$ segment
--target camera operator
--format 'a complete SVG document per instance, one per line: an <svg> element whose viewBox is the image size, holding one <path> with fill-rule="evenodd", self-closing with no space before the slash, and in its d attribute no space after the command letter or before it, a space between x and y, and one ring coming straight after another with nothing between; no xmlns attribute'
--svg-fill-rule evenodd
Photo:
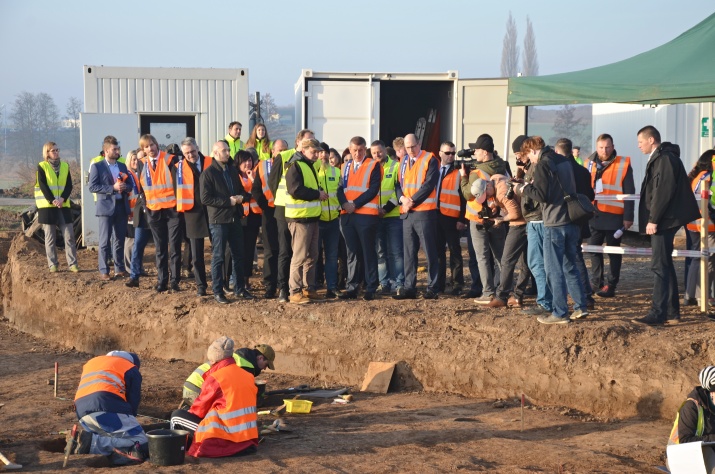
<svg viewBox="0 0 715 474"><path fill-rule="evenodd" d="M500 209L503 217L494 217L494 226L499 227L505 222L509 223L500 264L501 274L495 297L486 306L495 308L504 307L521 307L524 293L528 280L525 275L521 275L517 287L513 292L514 296L510 296L514 287L514 272L518 261L526 249L527 240L526 233L526 223L521 212L520 199L513 190L514 183L509 180L503 175L497 174L492 176L490 180L486 181L485 190L487 199L492 199ZM477 187L481 186L480 180L476 180Z"/></svg>
<svg viewBox="0 0 715 474"><path fill-rule="evenodd" d="M477 258L479 270L483 288L483 295L474 301L479 304L489 304L492 300L496 291L495 281L499 282L500 263L502 256L506 234L506 226L494 225L493 217L499 217L499 211L494 199L487 200L485 195L476 196L472 191L472 185L477 179L490 180L491 176L496 174L503 175L507 174L506 162L494 154L493 138L487 134L481 134L476 142L468 144L470 148L474 150L474 157L477 162L471 172L464 163L460 169L462 195L467 201L466 216L470 223L470 233Z"/></svg>

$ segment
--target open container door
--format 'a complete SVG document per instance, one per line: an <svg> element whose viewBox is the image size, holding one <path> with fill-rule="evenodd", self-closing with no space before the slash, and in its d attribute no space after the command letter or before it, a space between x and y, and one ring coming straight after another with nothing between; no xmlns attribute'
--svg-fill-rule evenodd
<svg viewBox="0 0 715 474"><path fill-rule="evenodd" d="M93 195L89 190L88 183L90 161L101 153L104 136L113 135L119 140L122 156L126 156L129 151L138 147L139 133L139 116L135 114L115 114L81 113L80 118L81 173L82 195L82 217L83 245L87 247L97 247L99 235L98 228L98 221L95 215L95 207ZM73 182L77 185L77 181Z"/></svg>
<svg viewBox="0 0 715 474"><path fill-rule="evenodd" d="M476 141L479 135L486 133L492 136L496 149L501 157L507 159L511 154L511 142L518 136L527 133L526 107L512 107L509 124L509 137L506 137L508 79L459 79L457 86L457 139L456 143L458 148L468 148L468 143ZM516 171L514 159L509 161L515 166L511 169Z"/></svg>

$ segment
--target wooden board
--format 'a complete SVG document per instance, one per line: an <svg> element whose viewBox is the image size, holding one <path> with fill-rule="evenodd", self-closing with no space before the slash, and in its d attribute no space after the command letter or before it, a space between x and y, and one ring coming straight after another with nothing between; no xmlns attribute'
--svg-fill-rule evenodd
<svg viewBox="0 0 715 474"><path fill-rule="evenodd" d="M378 393L387 393L390 382L395 369L396 363L382 362L371 362L368 367L368 369L360 391Z"/></svg>

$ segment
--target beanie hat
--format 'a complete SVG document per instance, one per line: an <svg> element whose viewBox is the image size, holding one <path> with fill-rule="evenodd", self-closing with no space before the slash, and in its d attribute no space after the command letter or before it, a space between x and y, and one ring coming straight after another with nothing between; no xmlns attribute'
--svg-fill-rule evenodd
<svg viewBox="0 0 715 474"><path fill-rule="evenodd" d="M715 366L708 366L701 371L699 375L699 379L702 387L706 390L711 391L715 391Z"/></svg>
<svg viewBox="0 0 715 474"><path fill-rule="evenodd" d="M234 341L226 336L222 336L216 340L208 347L207 356L208 362L212 365L221 360L232 357L234 348Z"/></svg>
<svg viewBox="0 0 715 474"><path fill-rule="evenodd" d="M512 143L512 150L514 153L518 153L521 151L521 147L523 143L528 137L525 135L518 135L520 136L516 137Z"/></svg>

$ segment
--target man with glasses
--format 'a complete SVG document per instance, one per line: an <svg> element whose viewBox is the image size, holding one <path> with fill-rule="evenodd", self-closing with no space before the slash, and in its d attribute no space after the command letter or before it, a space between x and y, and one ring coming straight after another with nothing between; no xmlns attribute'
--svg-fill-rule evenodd
<svg viewBox="0 0 715 474"><path fill-rule="evenodd" d="M400 213L403 220L403 239L404 251L405 285L403 290L392 297L399 300L417 298L416 285L419 247L422 245L427 261L428 276L427 289L422 295L424 299L437 299L438 264L436 234L436 228L438 216L436 189L439 178L439 162L432 153L421 150L420 143L414 134L409 134L403 139L407 154L401 162L399 186L395 189L401 208Z"/></svg>
<svg viewBox="0 0 715 474"><path fill-rule="evenodd" d="M465 212L466 202L460 190L460 179L458 170L454 165L456 147L454 143L447 141L441 144L439 152L441 163L437 188L437 205L439 210L437 232L437 250L439 265L439 272L437 286L438 292L445 292L447 263L446 256L446 247L449 247L450 257L450 271L452 278L452 295L459 295L464 284L462 251L460 241L460 234L466 227Z"/></svg>

